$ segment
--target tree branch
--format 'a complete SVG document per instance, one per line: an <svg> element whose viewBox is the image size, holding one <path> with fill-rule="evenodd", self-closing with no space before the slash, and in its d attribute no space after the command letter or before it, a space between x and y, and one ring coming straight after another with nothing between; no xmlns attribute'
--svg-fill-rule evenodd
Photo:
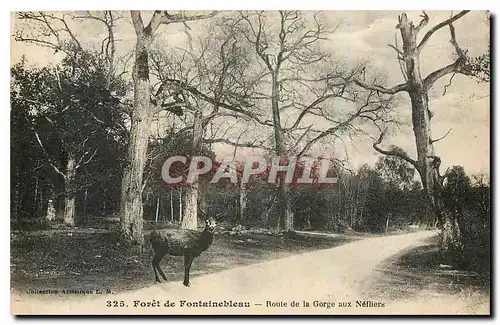
<svg viewBox="0 0 500 325"><path fill-rule="evenodd" d="M456 34L455 30L454 25L450 23L449 25L450 33L450 42L453 45L458 56L462 58L465 58L466 54L465 51L460 48L456 39Z"/></svg>
<svg viewBox="0 0 500 325"><path fill-rule="evenodd" d="M446 133L445 135L441 137L434 140L432 138L430 141L431 144L439 141L443 139L449 135L452 130L452 128L450 128Z"/></svg>
<svg viewBox="0 0 500 325"><path fill-rule="evenodd" d="M141 15L139 11L131 11L132 18L134 26L136 33L146 33L150 35L154 34L161 24L182 23L189 21L207 19L215 16L219 12L213 11L208 14L195 15L191 16L185 16L184 13L176 14L169 14L168 11L164 11L156 10L154 13L147 26L144 28Z"/></svg>
<svg viewBox="0 0 500 325"><path fill-rule="evenodd" d="M162 12L157 10L155 11L154 11L153 15L149 23L146 27L145 29L150 35L155 33L159 26L163 23L167 24L168 22L166 18Z"/></svg>
<svg viewBox="0 0 500 325"><path fill-rule="evenodd" d="M399 59L403 54L404 53L395 46L396 45L389 44L388 45L388 46L395 50L400 56L398 56Z"/></svg>
<svg viewBox="0 0 500 325"><path fill-rule="evenodd" d="M140 11L131 11L130 13L134 28L137 35L142 35L142 34L144 30L144 26L142 18Z"/></svg>
<svg viewBox="0 0 500 325"><path fill-rule="evenodd" d="M85 161L82 163L85 165L87 165L95 156L98 150L97 148L96 148L89 158Z"/></svg>
<svg viewBox="0 0 500 325"><path fill-rule="evenodd" d="M37 132L33 130L31 131L33 131L37 141L37 143L41 149L47 160L49 164L54 170L55 172L61 176L62 176L65 181L67 180L67 175L60 171L59 169L53 162L42 143L42 142Z"/></svg>
<svg viewBox="0 0 500 325"><path fill-rule="evenodd" d="M443 27L450 24L459 19L463 16L469 12L469 10L464 10L459 13L440 23L436 25L428 31L422 39L417 48L418 52L422 50L426 43L434 33Z"/></svg>
<svg viewBox="0 0 500 325"><path fill-rule="evenodd" d="M415 29L417 34L421 29L427 25L429 21L429 17L426 12L422 10L422 15L419 16L423 18L422 19L419 24Z"/></svg>
<svg viewBox="0 0 500 325"><path fill-rule="evenodd" d="M428 75L424 80L424 89L426 90L430 89L437 80L451 73L458 72L459 72L460 67L466 62L462 59L460 58L455 61L455 62L435 71Z"/></svg>
<svg viewBox="0 0 500 325"><path fill-rule="evenodd" d="M166 11L164 11L164 17L166 18L165 22L168 23L174 23L191 21L196 20L201 20L211 18L218 14L218 11L213 11L210 13L190 16L186 16L182 13L178 14L170 14Z"/></svg>
<svg viewBox="0 0 500 325"><path fill-rule="evenodd" d="M260 124L267 126L274 126L270 121L264 121L254 114L241 108L238 106L232 105L215 99L200 91L195 87L189 85L183 81L171 78L164 78L164 82L170 82L179 87L191 93L195 96L213 105L221 107L250 117ZM247 103L243 103L243 106L249 107L251 105Z"/></svg>
<svg viewBox="0 0 500 325"><path fill-rule="evenodd" d="M337 124L324 131L318 131L321 133L308 142L300 152L299 157L307 153L314 144L321 139L330 135L334 135L338 137L336 134L338 131L354 129L352 124L355 119L362 119L369 120L376 125L377 120L378 121L386 122L383 115L385 110L391 103L391 99L385 100L370 100L375 95L376 91L375 90L371 90L362 104L360 104L356 110L342 121L335 121L331 119L326 119Z"/></svg>
<svg viewBox="0 0 500 325"><path fill-rule="evenodd" d="M343 122L339 123L339 124L324 131L314 138L307 143L306 144L300 152L299 151L298 157L301 157L307 153L316 142L329 135L333 135L338 131L347 126L349 126L356 116L358 116L359 115L355 114Z"/></svg>
<svg viewBox="0 0 500 325"><path fill-rule="evenodd" d="M316 106L330 98L337 97L337 94L331 94L323 96L322 96L314 101L302 110L301 112L294 123L291 127L285 129L285 131L289 131L294 129L299 125L301 121L308 112L312 109L316 107Z"/></svg>
<svg viewBox="0 0 500 325"><path fill-rule="evenodd" d="M444 96L446 94L448 87L450 87L452 83L453 79L456 74L456 72L454 72L450 78L449 81L444 87L442 96Z"/></svg>
<svg viewBox="0 0 500 325"><path fill-rule="evenodd" d="M160 112L165 110L170 111L174 110L174 109L178 108L180 109L185 107L189 105L188 104L184 102L174 101L170 101L172 102L162 103L159 106L158 104L154 110L153 109L153 114L156 114ZM156 101L152 103L156 104Z"/></svg>
<svg viewBox="0 0 500 325"><path fill-rule="evenodd" d="M378 140L372 145L375 150L385 155L397 157L406 161L418 169L418 165L416 161L412 159L402 150L396 147L392 146L392 150L385 150L379 147L385 134L385 132L381 132L381 133Z"/></svg>
<svg viewBox="0 0 500 325"><path fill-rule="evenodd" d="M437 80L451 73L459 73L468 74L465 72L461 71L461 69L465 64L467 62L467 58L464 50L461 49L456 39L455 29L453 24L449 23L450 33L451 38L450 41L454 47L456 51L458 58L453 63L446 66L433 72L427 76L424 80L424 89L426 90L430 89ZM446 88L450 85L445 86L445 92L446 92Z"/></svg>
<svg viewBox="0 0 500 325"><path fill-rule="evenodd" d="M203 142L208 144L219 143L223 143L234 146L240 147L253 148L257 148L267 150L271 150L271 148L265 147L265 146L261 144L249 143L244 143L242 144L230 141L230 140L222 138L217 138L219 139L203 139Z"/></svg>
<svg viewBox="0 0 500 325"><path fill-rule="evenodd" d="M402 91L408 91L408 84L406 83L397 85L391 88L386 88L381 86L375 85L370 85L363 82L357 79L352 80L359 86L369 90L372 90L380 92L386 94L395 94Z"/></svg>

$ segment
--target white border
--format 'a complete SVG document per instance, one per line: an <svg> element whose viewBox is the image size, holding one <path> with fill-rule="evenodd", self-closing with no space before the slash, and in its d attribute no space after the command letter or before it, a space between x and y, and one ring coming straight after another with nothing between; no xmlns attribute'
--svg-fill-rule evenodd
<svg viewBox="0 0 500 325"><path fill-rule="evenodd" d="M0 196L2 212L0 216L3 230L1 248L2 259L1 276L1 323L13 324L16 320L10 314L10 251L9 196L10 170L8 153L10 145L9 86L10 46L10 12L22 10L51 10L106 9L127 9L136 8L144 10L162 8L192 10L216 9L221 10L244 9L283 9L287 8L310 10L415 10L425 9L432 10L468 9L479 10L491 10L493 15L498 14L498 1L468 0L445 1L427 0L412 1L403 3L394 1L362 1L358 0L338 1L331 0L325 1L272 0L234 1L227 0L210 2L201 0L163 1L153 1L143 2L125 0L117 1L87 0L83 2L55 0L36 1L34 0L6 1L1 3L2 9L2 18L0 22L3 26L2 41L3 47L1 52L3 65L1 83L2 96L0 138L0 149L3 154L1 162ZM129 321L124 319L79 319L74 321L97 324L102 323L115 323ZM333 318L324 320L337 323L344 323L361 322L369 319L352 320ZM456 319L421 319L426 323L456 322ZM180 323L187 323L180 319L158 319L157 322ZM220 319L192 319L186 322L208 322L221 321ZM251 322L266 323L271 321L269 319L252 319ZM495 131L495 152L499 149L498 135ZM37 322L43 322L47 323L57 321L53 319L37 319ZM498 189L492 202L500 202ZM497 125L500 118L500 112L495 113L495 121ZM133 319L129 322L140 324L144 319ZM494 246L492 248L495 262L498 257ZM272 322L286 322L290 319L279 320L273 319ZM493 231L498 234L498 220ZM498 93L498 82L492 92ZM229 322L240 321L235 319L224 319ZM307 322L308 320L301 318L297 322ZM460 320L468 322L477 321L473 319ZM494 171L498 165L498 161L492 167ZM494 172L494 183L498 180L497 176ZM60 319L59 322L66 322L68 319ZM378 322L384 322L388 319L379 319ZM496 64L494 73L499 72ZM498 20L494 27L497 31ZM393 321L402 322L401 318ZM499 36L496 32L492 35ZM499 282L497 277L494 282ZM496 54L493 62L496 62Z"/></svg>

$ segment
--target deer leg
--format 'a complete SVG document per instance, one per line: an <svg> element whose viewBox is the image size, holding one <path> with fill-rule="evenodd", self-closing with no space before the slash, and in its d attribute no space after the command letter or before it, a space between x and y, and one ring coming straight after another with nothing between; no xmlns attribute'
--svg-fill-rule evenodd
<svg viewBox="0 0 500 325"><path fill-rule="evenodd" d="M167 253L163 253L160 257L158 261L156 266L159 273L163 279L164 280L166 281L167 280L166 276L162 270L160 266L160 262L166 254Z"/></svg>
<svg viewBox="0 0 500 325"><path fill-rule="evenodd" d="M166 281L166 277L165 275L161 269L159 264L162 259L165 255L167 253L157 252L156 252L154 257L153 258L152 262L153 268L155 275L155 282L161 282L158 276L158 273L160 274L164 281L165 279Z"/></svg>
<svg viewBox="0 0 500 325"><path fill-rule="evenodd" d="M155 260L153 257L152 264L152 265L155 277L155 282L156 282L160 283L161 282L159 278L157 273Z"/></svg>
<svg viewBox="0 0 500 325"><path fill-rule="evenodd" d="M184 280L183 284L187 287L189 287L190 286L189 277L190 270L192 262L194 258L195 257L190 254L186 254L184 260L185 273Z"/></svg>

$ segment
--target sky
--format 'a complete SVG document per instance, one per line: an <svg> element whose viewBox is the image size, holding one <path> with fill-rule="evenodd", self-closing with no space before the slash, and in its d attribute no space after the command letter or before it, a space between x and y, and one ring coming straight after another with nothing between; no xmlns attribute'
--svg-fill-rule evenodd
<svg viewBox="0 0 500 325"><path fill-rule="evenodd" d="M434 115L432 122L432 132L434 139L443 136L451 129L448 136L435 144L436 154L442 158L443 168L455 165L463 165L468 173L484 172L489 175L490 149L490 111L489 84L478 82L467 77L457 75L443 97L443 89L449 78L443 78L437 82L429 94L430 108ZM322 14L332 26L341 23L336 32L330 35L326 46L336 55L353 63L365 61L369 63L371 69L387 76L387 85L395 85L403 81L396 57L396 52L387 45L394 44L397 31L396 26L400 12L394 11L329 11ZM487 50L490 36L485 13L477 11L468 14L454 24L456 29L458 43L472 56L480 55ZM443 28L432 36L421 55L422 74L425 76L436 69L453 62L453 48L449 41L449 29ZM416 156L413 134L410 123L411 111L407 95L403 93L395 110L403 121L407 122L396 135L388 136L381 145L396 145L405 149L412 157ZM58 61L61 57L49 50L42 50L37 46L11 41L11 64L17 62L23 54L29 62L40 65ZM351 167L355 168L365 163L373 164L379 156L372 147L372 142L365 137L346 142L346 149ZM116 30L120 39L118 52L125 53L133 49L135 37L128 12L124 12ZM92 24L82 22L74 25L77 37L92 45L104 35L104 30L97 28ZM160 28L161 38L173 45L183 46L183 25L171 25ZM420 35L424 34L431 27L450 16L451 11L429 11L430 22ZM16 22L15 15L11 15L12 34L18 28L27 28ZM421 12L407 12L409 19L418 22ZM220 154L229 153L232 149L222 146L216 147ZM148 13L144 13L144 21L149 21ZM196 31L196 23L190 24Z"/></svg>
<svg viewBox="0 0 500 325"><path fill-rule="evenodd" d="M463 165L468 172L488 172L490 151L490 111L489 84L479 84L467 77L457 75L453 80L452 86L448 88L446 95L442 96L444 87L450 78L443 78L431 89L429 107L434 114L432 121L432 133L434 138L438 138L446 134L451 127L450 134L443 140L435 143L436 153L441 157L444 168L454 165ZM356 13L337 13L351 23L333 36L332 46L345 56L354 59L369 59L377 69L386 73L388 78L388 85L395 85L404 81L399 70L395 51L387 45L394 44L398 12L378 12ZM489 27L485 22L485 12L471 12L455 23L457 40L461 47L468 49L470 55L476 56L486 52L489 42ZM453 48L449 41L449 29L443 28L430 39L421 55L422 73L424 77L436 69L453 62ZM389 138L382 143L397 145L405 149L412 157L416 156L412 127L408 124L397 137ZM449 17L450 11L427 12L430 18L427 28L422 31L421 36L432 26ZM409 122L411 114L408 96L404 95L396 111ZM355 143L360 155L351 155L353 160L368 161L374 158L364 154L371 143ZM408 17L414 21L419 21L420 12L408 12Z"/></svg>

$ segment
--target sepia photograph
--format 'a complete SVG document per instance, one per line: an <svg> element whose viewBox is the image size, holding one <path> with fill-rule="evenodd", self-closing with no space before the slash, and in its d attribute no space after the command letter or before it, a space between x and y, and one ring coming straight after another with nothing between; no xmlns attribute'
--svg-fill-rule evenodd
<svg viewBox="0 0 500 325"><path fill-rule="evenodd" d="M10 307L11 315L353 315L491 315L491 247L490 124L491 17L489 11L467 10L374 11L250 10L12 11L10 15Z"/></svg>

